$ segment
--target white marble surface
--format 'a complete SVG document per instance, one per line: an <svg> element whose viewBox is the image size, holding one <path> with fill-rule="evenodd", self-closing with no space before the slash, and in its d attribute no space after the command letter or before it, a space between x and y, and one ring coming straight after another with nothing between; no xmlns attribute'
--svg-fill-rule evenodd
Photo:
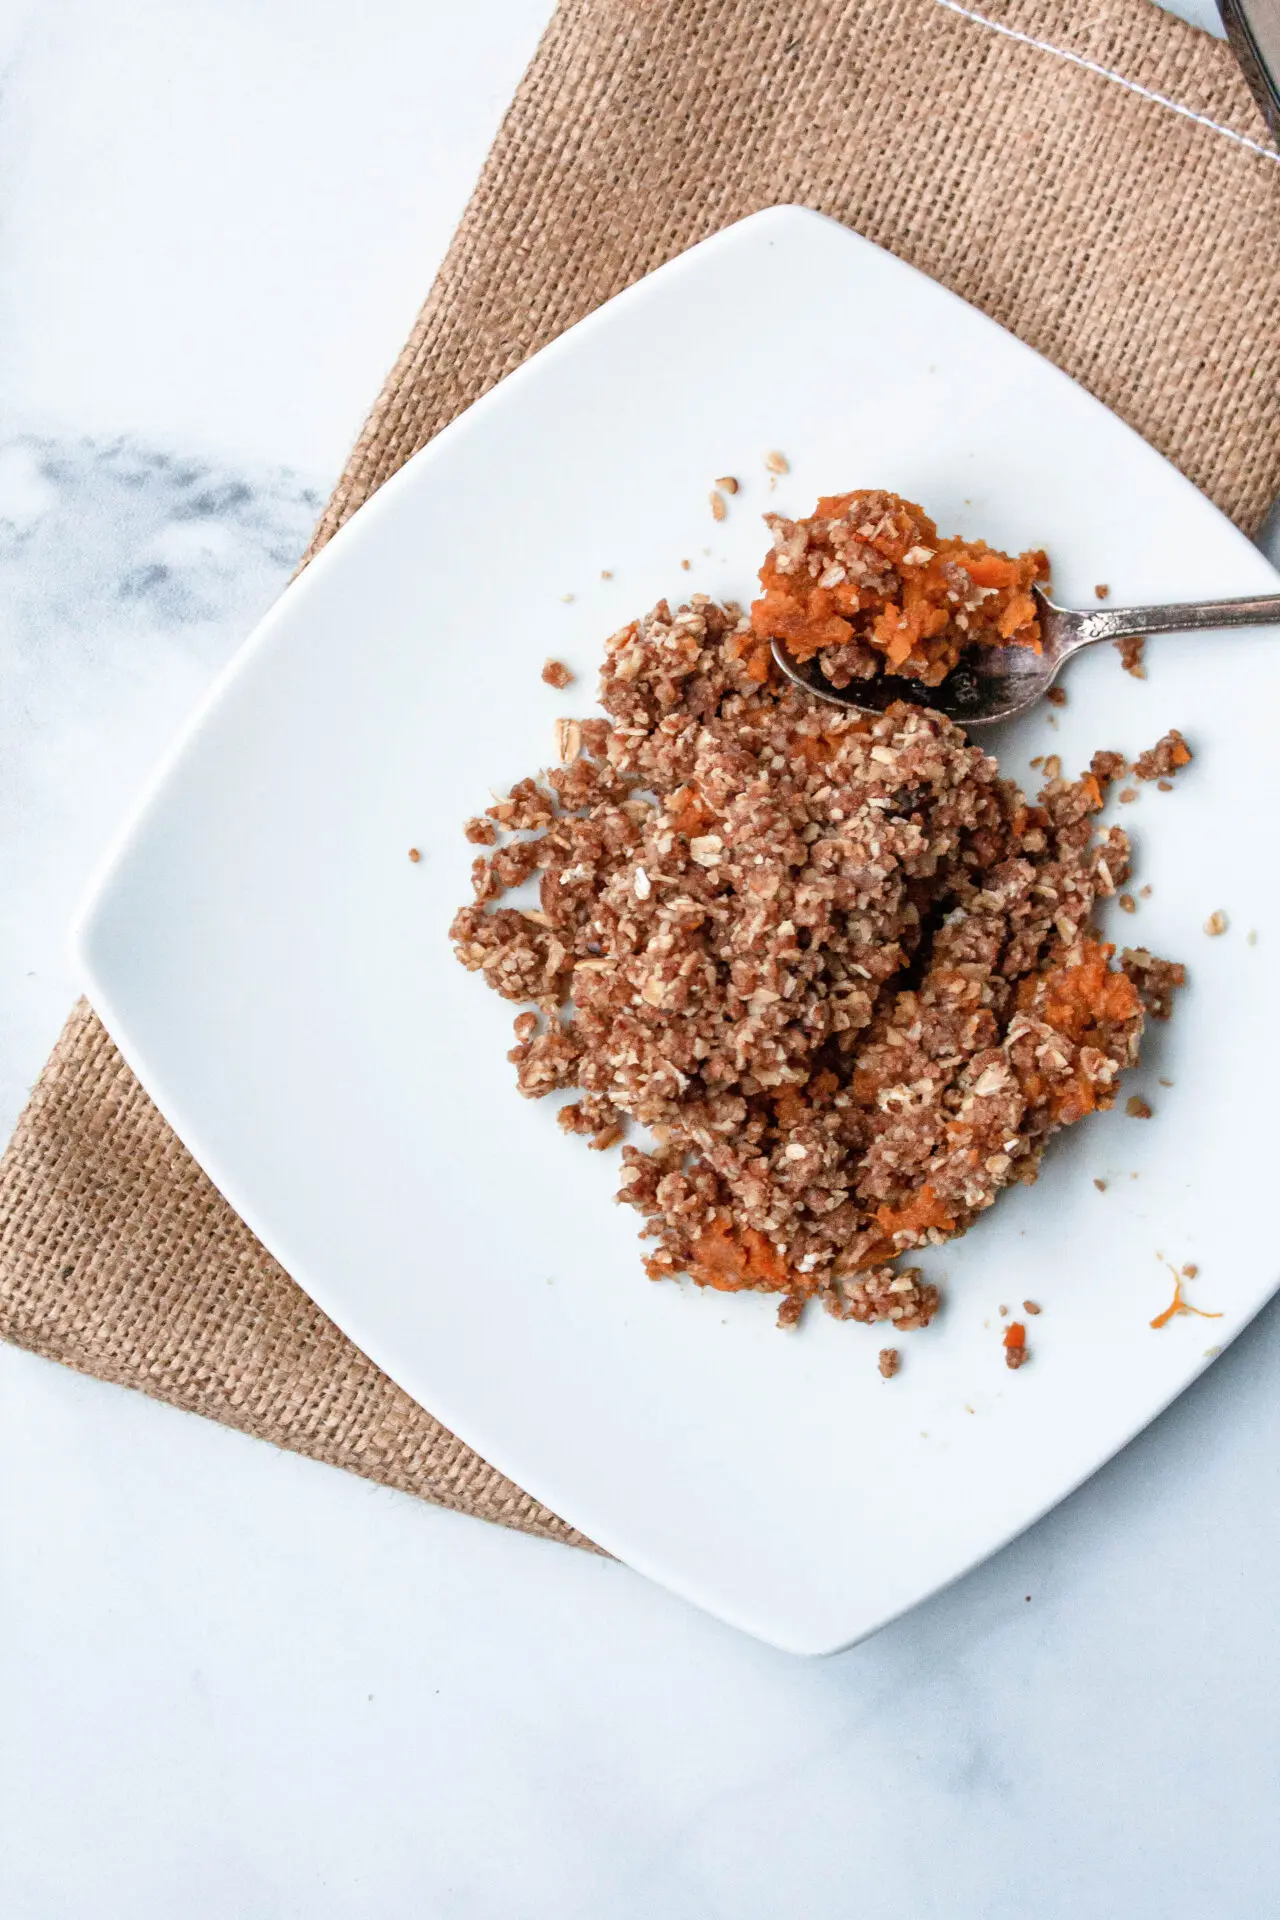
<svg viewBox="0 0 1280 1920"><path fill-rule="evenodd" d="M612 1565L445 1514L0 1347L0 1909L8 1920L254 1920L431 1917L898 1920L1050 1920L1095 1916L1237 1920L1274 1911L1280 1874L1280 1733L1275 1714L1280 1314L1269 1312L1165 1419L1048 1520L969 1579L848 1656L808 1665L752 1645ZM183 0L11 0L0 24L0 1132L6 1131L76 989L62 958L62 926L106 831L205 682L286 577L367 400L400 341L546 11L546 0L494 0L459 14L440 0L229 0L203 10Z"/></svg>

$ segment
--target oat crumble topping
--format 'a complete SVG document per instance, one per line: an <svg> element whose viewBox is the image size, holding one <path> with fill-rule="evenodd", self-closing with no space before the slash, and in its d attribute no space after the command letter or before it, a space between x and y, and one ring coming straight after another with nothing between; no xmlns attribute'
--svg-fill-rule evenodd
<svg viewBox="0 0 1280 1920"><path fill-rule="evenodd" d="M1113 644L1119 653L1124 670L1137 679L1146 679L1144 660L1145 638L1141 636L1130 636L1115 640ZM1100 593L1099 598L1106 598L1105 594Z"/></svg>
<svg viewBox="0 0 1280 1920"><path fill-rule="evenodd" d="M574 678L572 671L562 662L554 658L547 658L541 671L541 679L547 684L557 689L562 689L568 686Z"/></svg>
<svg viewBox="0 0 1280 1920"><path fill-rule="evenodd" d="M479 845L499 826L511 837L473 862L474 897L451 926L457 958L507 999L537 1007L520 1015L511 1056L520 1091L531 1099L577 1087L559 1122L603 1151L632 1120L649 1130L650 1144L624 1146L620 1198L642 1216L652 1279L687 1274L704 1287L777 1293L784 1326L814 1298L839 1319L890 1322L898 1333L926 1325L938 1307L938 1290L900 1257L958 1235L1013 1182L1031 1183L1051 1133L1115 1103L1120 1073L1135 1062L1146 1012L1163 1017L1183 969L1137 950L1116 964L1091 923L1095 904L1127 879L1130 848L1121 828L1096 826L1114 756L1072 782L1055 766L1034 804L942 715L902 704L875 718L820 704L778 677L753 622L698 594L674 612L665 601L608 640L600 696L608 717L574 721L573 753L539 779L523 779L466 832ZM503 905L503 895L537 875L538 907Z"/></svg>
<svg viewBox="0 0 1280 1920"><path fill-rule="evenodd" d="M1193 756L1181 732L1173 727L1154 746L1141 754L1133 763L1132 771L1139 781L1170 780L1177 771L1191 762Z"/></svg>
<svg viewBox="0 0 1280 1920"><path fill-rule="evenodd" d="M890 1379L898 1373L901 1364L899 1350L892 1347L880 1349L878 1360L879 1371L884 1379Z"/></svg>

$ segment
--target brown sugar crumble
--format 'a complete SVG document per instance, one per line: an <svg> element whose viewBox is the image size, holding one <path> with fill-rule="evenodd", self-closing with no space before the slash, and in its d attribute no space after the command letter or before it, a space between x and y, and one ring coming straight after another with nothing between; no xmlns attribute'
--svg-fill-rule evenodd
<svg viewBox="0 0 1280 1920"><path fill-rule="evenodd" d="M1109 597L1110 589L1108 584L1104 583L1100 583L1094 586L1094 593L1098 600L1103 601Z"/></svg>
<svg viewBox="0 0 1280 1920"><path fill-rule="evenodd" d="M1092 925L1095 906L1128 878L1129 845L1121 828L1097 826L1104 788L1096 774L1049 778L1034 803L941 714L900 704L875 717L819 703L776 674L767 643L743 614L698 595L674 612L665 601L608 640L599 696L608 717L580 720L574 758L516 786L487 815L515 838L473 862L474 901L459 910L450 929L458 960L506 998L539 1009L510 1052L520 1092L531 1099L577 1087L559 1123L603 1149L633 1120L650 1131L647 1146L624 1145L620 1199L641 1215L653 1280L687 1274L702 1287L775 1293L786 1326L815 1298L836 1318L923 1328L938 1308L938 1289L901 1257L959 1235L1012 1184L1033 1182L1050 1135L1116 1103L1120 1074L1135 1062L1147 1013L1160 1014L1181 969L1146 955L1117 962ZM503 905L502 894L538 876L538 908Z"/></svg>
<svg viewBox="0 0 1280 1920"><path fill-rule="evenodd" d="M541 670L541 680L556 689L564 689L575 679L572 671L562 662L553 658L547 658Z"/></svg>
<svg viewBox="0 0 1280 1920"><path fill-rule="evenodd" d="M1125 1112L1130 1117L1145 1119L1152 1117L1153 1110L1147 1101L1140 1095L1133 1095L1126 1100Z"/></svg>
<svg viewBox="0 0 1280 1920"><path fill-rule="evenodd" d="M1133 763L1132 772L1141 781L1162 780L1169 781L1178 770L1191 762L1192 752L1180 731L1173 727L1154 746L1141 754Z"/></svg>
<svg viewBox="0 0 1280 1920"><path fill-rule="evenodd" d="M464 837L472 844L486 846L495 846L499 837L498 828L493 820L479 816L469 819L464 826Z"/></svg>
<svg viewBox="0 0 1280 1920"><path fill-rule="evenodd" d="M1134 787L1125 787L1119 792L1118 799L1121 804L1130 804L1136 801L1139 797L1138 792Z"/></svg>
<svg viewBox="0 0 1280 1920"><path fill-rule="evenodd" d="M1151 1017L1164 1021L1170 1017L1173 1009L1173 994L1186 985L1186 969L1181 963L1169 962L1153 956L1144 948L1126 949L1121 953L1121 966L1138 991L1146 1013Z"/></svg>
<svg viewBox="0 0 1280 1920"><path fill-rule="evenodd" d="M898 1349L889 1347L880 1350L878 1358L879 1371L883 1378L889 1379L895 1376L899 1371L901 1362Z"/></svg>
<svg viewBox="0 0 1280 1920"><path fill-rule="evenodd" d="M1146 679L1146 672L1144 658L1145 638L1141 636L1128 636L1115 640L1113 643L1120 655L1123 669L1137 679Z"/></svg>
<svg viewBox="0 0 1280 1920"><path fill-rule="evenodd" d="M884 671L915 677L928 686L938 685L969 646L1018 644L1040 651L1040 629L1031 587L1050 573L1045 553L1035 550L1013 559L981 543L940 537L934 521L918 506L890 492L867 490L820 498L812 516L798 521L774 514L764 516L775 543L760 572L762 595L751 607L752 629L762 644L778 638L799 662L817 657L827 678L839 689Z"/></svg>

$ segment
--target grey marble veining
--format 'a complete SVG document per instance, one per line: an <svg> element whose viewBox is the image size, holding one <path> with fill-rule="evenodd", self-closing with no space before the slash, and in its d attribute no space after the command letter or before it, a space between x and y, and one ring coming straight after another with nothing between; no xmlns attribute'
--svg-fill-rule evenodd
<svg viewBox="0 0 1280 1920"><path fill-rule="evenodd" d="M164 747L218 670L284 585L302 553L321 502L320 489L287 469L241 470L125 438L105 442L21 432L0 440L0 1137L7 1135L76 990L64 957L65 928L94 865Z"/></svg>

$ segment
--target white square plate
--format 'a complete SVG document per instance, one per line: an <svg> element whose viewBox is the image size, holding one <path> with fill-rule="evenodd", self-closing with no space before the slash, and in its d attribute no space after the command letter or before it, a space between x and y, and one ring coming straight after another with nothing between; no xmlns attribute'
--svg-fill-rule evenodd
<svg viewBox="0 0 1280 1920"><path fill-rule="evenodd" d="M224 677L112 857L77 934L89 994L115 1039L177 1132L258 1235L331 1317L388 1373L492 1462L625 1561L742 1628L797 1652L830 1651L865 1634L969 1568L1050 1507L1154 1416L1261 1305L1274 1286L1271 1088L1280 1065L1271 956L1280 646L1260 632L1152 642L1146 684L1126 676L1109 647L1072 664L1066 709L1043 708L990 744L1019 777L1033 754L1058 751L1073 772L1100 746L1139 751L1176 723L1197 751L1175 791L1121 809L1153 896L1113 933L1191 963L1192 984L1129 1084L1149 1096L1156 1117L1100 1116L1054 1142L1037 1188L1010 1192L967 1236L931 1259L947 1303L932 1329L902 1339L903 1373L886 1385L875 1368L883 1333L812 1316L791 1336L774 1330L774 1302L644 1279L634 1214L613 1204L616 1168L558 1132L552 1103L519 1100L506 1057L513 1011L453 961L446 928L470 889L461 822L506 783L551 761L553 717L588 710L604 636L665 593L749 597L770 507L806 511L820 492L880 484L922 501L944 529L1050 550L1060 598L1087 605L1102 581L1116 603L1274 589L1276 576L1250 544L1170 466L1072 382L978 313L895 259L818 215L781 207L718 235L611 302L514 374L406 465L289 589ZM1015 1375L1002 1365L1000 1305L1038 1299L1033 1364ZM1172 1290L1159 1256L1201 1267L1191 1298L1223 1316L1148 1326ZM708 512L711 479L730 472L744 481L723 525ZM539 682L546 655L565 657L581 678L563 695ZM771 490L762 454L786 453L792 471ZM1231 916L1223 939L1201 931L1213 909Z"/></svg>

